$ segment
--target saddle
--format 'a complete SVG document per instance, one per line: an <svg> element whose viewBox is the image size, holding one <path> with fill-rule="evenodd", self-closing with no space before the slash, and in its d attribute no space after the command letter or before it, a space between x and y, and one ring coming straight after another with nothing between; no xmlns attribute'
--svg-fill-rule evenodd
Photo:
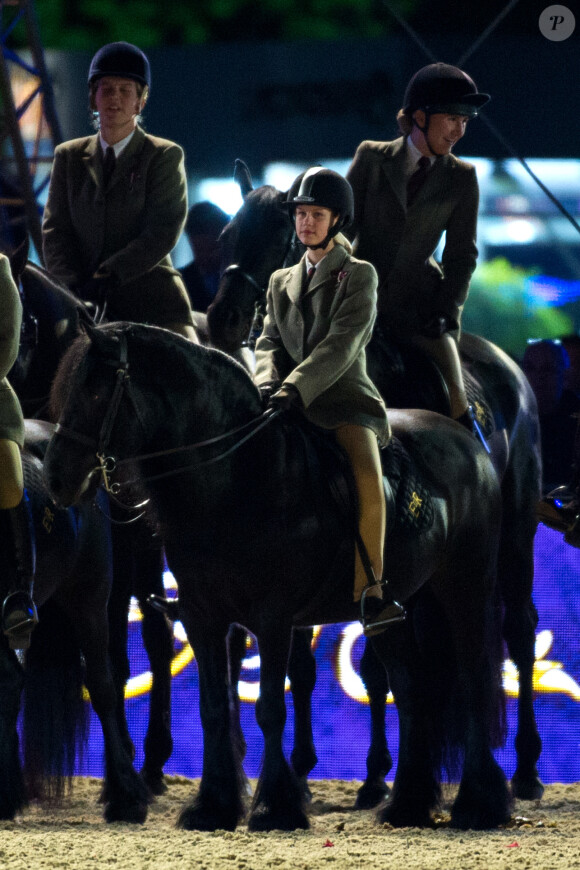
<svg viewBox="0 0 580 870"><path fill-rule="evenodd" d="M384 487L387 510L387 536L397 528L402 532L417 534L431 527L434 515L432 499L419 470L399 439L393 437L388 445L380 450L384 476ZM356 485L348 457L328 432L303 419L296 426L302 437L304 452L315 498L322 502L322 495L326 490L353 530L353 539L356 533L358 508ZM319 510L319 515L324 517L325 511Z"/></svg>
<svg viewBox="0 0 580 870"><path fill-rule="evenodd" d="M387 407L402 408L421 408L450 416L449 398L446 384L436 362L419 347L395 338L377 325L367 349L367 366L369 374L385 399ZM495 429L494 418L481 386L470 370L469 360L462 356L462 369L467 397L483 435L488 438Z"/></svg>

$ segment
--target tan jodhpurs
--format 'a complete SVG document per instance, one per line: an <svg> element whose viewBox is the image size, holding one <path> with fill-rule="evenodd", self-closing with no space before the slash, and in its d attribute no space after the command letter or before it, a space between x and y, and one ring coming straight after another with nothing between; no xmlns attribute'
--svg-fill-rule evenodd
<svg viewBox="0 0 580 870"><path fill-rule="evenodd" d="M0 439L0 509L10 509L16 507L23 498L23 475L20 448L16 442L6 439Z"/></svg>
<svg viewBox="0 0 580 870"><path fill-rule="evenodd" d="M376 434L369 428L358 425L348 424L336 429L336 439L349 457L357 489L359 505L359 531L366 548L377 582L381 581L383 572L383 551L386 528L386 510L380 454ZM354 601L360 600L362 592L369 582L361 560L357 546L355 546L355 566Z"/></svg>
<svg viewBox="0 0 580 870"><path fill-rule="evenodd" d="M465 390L457 342L449 333L445 333L439 338L427 338L423 336L417 335L412 338L412 342L422 349L426 354L434 359L439 368L448 388L451 411L451 418L456 419L462 416L468 409L468 402Z"/></svg>

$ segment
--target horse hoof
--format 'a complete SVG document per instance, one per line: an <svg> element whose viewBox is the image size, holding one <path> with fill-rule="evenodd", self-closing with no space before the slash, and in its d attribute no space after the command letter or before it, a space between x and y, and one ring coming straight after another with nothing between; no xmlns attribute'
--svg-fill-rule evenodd
<svg viewBox="0 0 580 870"><path fill-rule="evenodd" d="M310 829L310 823L305 813L299 809L294 810L276 814L270 810L263 807L254 811L251 815L248 821L248 831L255 832L283 831L306 830Z"/></svg>
<svg viewBox="0 0 580 870"><path fill-rule="evenodd" d="M191 807L187 807L182 810L176 824L178 828L190 831L198 831L213 832L217 830L224 830L233 832L237 828L238 819L221 815L217 816L215 812L211 812L198 805Z"/></svg>
<svg viewBox="0 0 580 870"><path fill-rule="evenodd" d="M511 781L511 793L514 798L527 801L540 800L544 793L544 785L536 774L528 778L521 777L516 773Z"/></svg>
<svg viewBox="0 0 580 870"><path fill-rule="evenodd" d="M423 810L417 807L404 807L398 804L391 802L387 802L384 807L379 810L376 817L379 824L387 823L395 828L410 827L428 828L433 827L433 821L428 807Z"/></svg>
<svg viewBox="0 0 580 870"><path fill-rule="evenodd" d="M112 802L106 805L104 813L104 818L107 823L120 822L135 824L142 824L146 821L148 810L148 805L139 803L133 805L129 805L125 802L114 803Z"/></svg>
<svg viewBox="0 0 580 870"><path fill-rule="evenodd" d="M167 792L168 788L164 778L163 772L153 772L142 769L140 774L149 790L154 796L159 796L164 794Z"/></svg>
<svg viewBox="0 0 580 870"><path fill-rule="evenodd" d="M354 806L354 810L366 810L373 809L377 806L390 795L390 788L383 780L372 783L364 783L358 791L356 800Z"/></svg>

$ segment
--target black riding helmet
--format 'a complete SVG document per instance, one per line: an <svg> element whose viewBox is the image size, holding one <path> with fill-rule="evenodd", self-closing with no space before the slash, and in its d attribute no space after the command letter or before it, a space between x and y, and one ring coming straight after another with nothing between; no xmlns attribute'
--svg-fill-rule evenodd
<svg viewBox="0 0 580 870"><path fill-rule="evenodd" d="M471 118L476 116L479 108L489 101L490 95L478 92L476 84L469 75L457 67L440 62L425 66L414 74L407 87L404 98L404 113L410 116L414 111L421 109L428 115L439 113L465 115Z"/></svg>
<svg viewBox="0 0 580 870"><path fill-rule="evenodd" d="M354 213L354 197L350 183L338 173L324 167L310 167L306 172L297 177L289 190L286 203L293 216L296 206L301 205L317 205L331 210L339 216L337 221L330 229L325 239L319 245L307 246L312 249L326 247L331 239L339 232L351 223Z"/></svg>
<svg viewBox="0 0 580 870"><path fill-rule="evenodd" d="M104 76L116 76L131 79L150 89L151 85L151 77L149 61L145 54L136 46L126 42L117 42L103 46L94 56L89 67L88 81L89 85Z"/></svg>

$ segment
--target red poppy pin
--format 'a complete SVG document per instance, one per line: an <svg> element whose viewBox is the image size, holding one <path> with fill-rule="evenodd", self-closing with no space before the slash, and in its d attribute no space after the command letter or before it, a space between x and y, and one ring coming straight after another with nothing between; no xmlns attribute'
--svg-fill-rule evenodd
<svg viewBox="0 0 580 870"><path fill-rule="evenodd" d="M335 277L336 277L337 283L338 284L340 284L347 276L349 274L348 271L343 270L341 271L337 270L333 270L331 274Z"/></svg>

